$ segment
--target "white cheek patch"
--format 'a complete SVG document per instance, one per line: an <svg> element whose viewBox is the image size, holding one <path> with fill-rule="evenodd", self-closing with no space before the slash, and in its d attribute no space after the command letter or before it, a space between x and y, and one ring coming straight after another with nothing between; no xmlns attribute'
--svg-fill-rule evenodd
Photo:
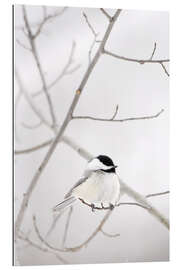
<svg viewBox="0 0 180 270"><path fill-rule="evenodd" d="M87 165L87 170L89 170L93 171L102 169L105 170L110 169L113 167L111 166L107 166L103 164L103 163L98 160L100 159L95 158L94 159L90 161Z"/></svg>

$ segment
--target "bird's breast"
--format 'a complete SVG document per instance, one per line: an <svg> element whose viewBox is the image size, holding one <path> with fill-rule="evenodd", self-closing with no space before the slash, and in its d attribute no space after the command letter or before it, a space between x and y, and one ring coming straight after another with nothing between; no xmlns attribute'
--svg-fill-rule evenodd
<svg viewBox="0 0 180 270"><path fill-rule="evenodd" d="M119 198L120 186L118 178L116 174L112 173L93 173L87 180L80 185L74 189L73 194L77 197L82 199L90 203L115 203L118 199Z"/></svg>

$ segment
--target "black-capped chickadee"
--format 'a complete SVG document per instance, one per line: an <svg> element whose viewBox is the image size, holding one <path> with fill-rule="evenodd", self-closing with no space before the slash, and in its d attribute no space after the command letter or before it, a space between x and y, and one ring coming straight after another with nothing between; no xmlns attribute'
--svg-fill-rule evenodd
<svg viewBox="0 0 180 270"><path fill-rule="evenodd" d="M112 159L107 156L103 155L98 155L100 156L94 158L89 161L83 175L75 185L71 189L65 196L65 200L60 203L54 207L54 210L60 211L70 206L79 199L86 203L90 204L93 210L96 204L101 205L102 209L107 204L112 210L116 204L119 200L120 196L120 184L119 179L116 173L116 167L113 162Z"/></svg>

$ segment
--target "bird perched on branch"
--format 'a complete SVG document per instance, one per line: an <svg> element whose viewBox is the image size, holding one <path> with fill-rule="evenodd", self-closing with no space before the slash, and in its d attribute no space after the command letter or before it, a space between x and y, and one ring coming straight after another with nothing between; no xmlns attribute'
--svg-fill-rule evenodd
<svg viewBox="0 0 180 270"><path fill-rule="evenodd" d="M120 198L120 184L118 175L116 174L116 170L117 166L115 166L111 158L107 156L103 155L99 155L89 161L83 175L75 185L71 189L65 196L65 200L61 202L54 207L54 211L60 211L70 206L75 203L78 199L86 204L91 206L93 212L95 207L96 209L96 205L100 205L100 209L105 207L106 210L108 208L113 209Z"/></svg>

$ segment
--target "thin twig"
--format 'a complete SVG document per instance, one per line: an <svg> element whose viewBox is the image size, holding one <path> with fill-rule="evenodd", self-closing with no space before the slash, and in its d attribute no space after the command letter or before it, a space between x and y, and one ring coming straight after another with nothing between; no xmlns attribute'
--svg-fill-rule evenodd
<svg viewBox="0 0 180 270"><path fill-rule="evenodd" d="M152 197L159 196L163 195L168 194L171 192L169 191L164 191L166 192L155 193L146 195L145 197L148 198Z"/></svg>
<svg viewBox="0 0 180 270"><path fill-rule="evenodd" d="M119 233L115 234L111 234L106 232L102 229L100 231L106 236L112 238L118 237L121 235Z"/></svg>
<svg viewBox="0 0 180 270"><path fill-rule="evenodd" d="M32 52L31 48L28 47L24 44L18 39L16 37L16 42L23 48L26 50L30 51L31 52Z"/></svg>
<svg viewBox="0 0 180 270"><path fill-rule="evenodd" d="M156 50L156 43L155 41L153 51L150 58L148 59L151 60L152 60Z"/></svg>
<svg viewBox="0 0 180 270"><path fill-rule="evenodd" d="M40 120L37 124L31 125L30 125L26 123L22 122L22 126L25 128L34 130L35 129L39 127L44 123Z"/></svg>
<svg viewBox="0 0 180 270"><path fill-rule="evenodd" d="M114 122L125 122L129 121L144 120L152 119L156 118L165 111L164 110L163 108L161 111L160 111L154 115L145 116L137 117L133 117L118 119L114 119L114 117L115 117L117 113L117 111L115 112L115 116L113 114L113 117L109 118L100 118L89 116L72 116L72 119L77 120L77 119L82 120L84 119L97 121Z"/></svg>
<svg viewBox="0 0 180 270"><path fill-rule="evenodd" d="M65 212L62 211L58 213L53 219L52 223L49 228L45 236L45 238L49 237L52 232L56 226L58 221L63 214Z"/></svg>
<svg viewBox="0 0 180 270"><path fill-rule="evenodd" d="M73 209L72 205L69 209L69 211L67 217L66 223L65 226L65 230L63 236L62 245L65 246L66 238L67 240L67 235L69 227L72 214L73 210Z"/></svg>
<svg viewBox="0 0 180 270"><path fill-rule="evenodd" d="M70 263L61 256L60 255L59 253L53 251L48 248L42 247L42 245L40 245L31 240L29 237L25 236L22 236L21 234L17 237L20 239L24 241L29 245L27 246L31 246L43 252L47 253L52 254L60 261L65 264L69 264Z"/></svg>
<svg viewBox="0 0 180 270"><path fill-rule="evenodd" d="M112 20L112 17L104 10L106 9L101 8L100 9L104 15L109 19L107 20Z"/></svg>
<svg viewBox="0 0 180 270"><path fill-rule="evenodd" d="M47 84L47 89L48 91L63 78L63 77L71 74L80 68L81 65L79 64L74 67L70 69L71 64L72 66L74 54L75 52L76 45L75 41L73 41L69 57L67 62L58 76L48 85ZM33 94L31 95L34 97L38 96L43 93L43 88Z"/></svg>
<svg viewBox="0 0 180 270"><path fill-rule="evenodd" d="M156 63L161 65L163 68L166 74L169 76L169 74L166 69L164 65L165 62L169 62L171 60L167 59L164 59L156 60L149 58L151 59L140 59L130 58L118 55L109 51L104 49L103 53L105 54L121 60L132 62L135 62L141 64L145 64L147 63L152 64Z"/></svg>
<svg viewBox="0 0 180 270"><path fill-rule="evenodd" d="M89 237L83 242L79 245L74 247L62 248L55 247L53 246L43 238L40 232L36 222L36 218L37 217L33 216L33 223L35 230L36 233L40 241L46 246L51 249L55 251L62 252L75 252L83 248L84 247L86 247L89 242L94 239L94 238L99 232L102 228L104 224L110 216L113 211L114 210L109 210L105 215L100 223Z"/></svg>
<svg viewBox="0 0 180 270"><path fill-rule="evenodd" d="M94 47L94 45L98 42L102 42L98 40L97 41L98 33L96 33L96 32L89 21L89 20L86 14L83 12L83 15L85 19L87 24L91 31L94 37L94 38L90 47L88 54L89 62L89 66L91 62L91 57L92 51Z"/></svg>
<svg viewBox="0 0 180 270"><path fill-rule="evenodd" d="M167 70L164 64L163 63L162 61L161 63L160 63L163 69L167 75L167 76L171 76L170 75Z"/></svg>

